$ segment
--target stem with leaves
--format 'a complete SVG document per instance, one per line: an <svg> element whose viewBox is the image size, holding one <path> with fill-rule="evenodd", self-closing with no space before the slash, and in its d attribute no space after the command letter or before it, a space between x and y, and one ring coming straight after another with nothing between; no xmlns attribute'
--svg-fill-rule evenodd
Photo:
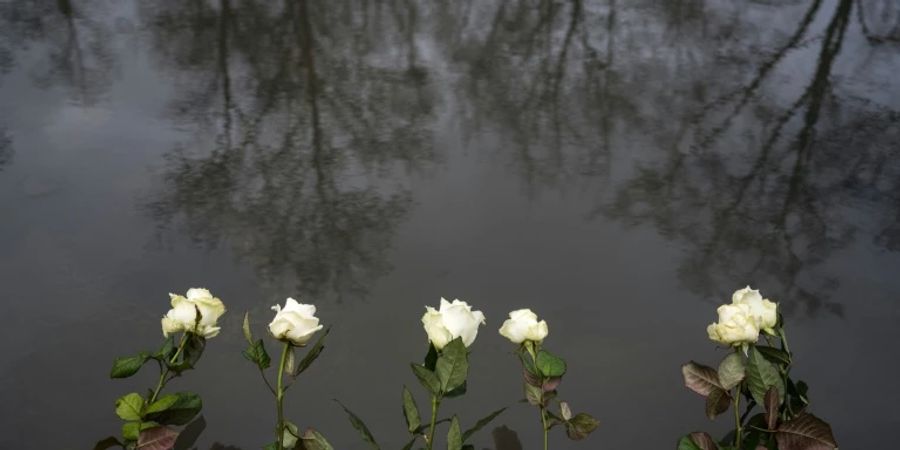
<svg viewBox="0 0 900 450"><path fill-rule="evenodd" d="M160 364L160 376L157 384L152 394L147 403L148 404L155 402L159 394L167 381L166 377L170 374L169 364L174 364L178 357L183 353L187 338L188 333L184 332L180 340L179 346L176 352L168 362L168 364Z"/></svg>
<svg viewBox="0 0 900 450"><path fill-rule="evenodd" d="M541 375L541 390L539 410L541 419L543 438L543 449L548 450L549 437L548 437L550 428L547 419L547 404L546 393L543 388L543 384L547 381L545 376ZM537 366L537 354L540 350L540 343L530 341L526 341L522 344L530 356L536 368Z"/></svg>

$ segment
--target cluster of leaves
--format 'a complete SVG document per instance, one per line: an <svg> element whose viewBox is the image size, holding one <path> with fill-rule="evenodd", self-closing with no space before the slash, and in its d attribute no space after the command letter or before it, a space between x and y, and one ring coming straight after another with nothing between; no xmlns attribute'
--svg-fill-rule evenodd
<svg viewBox="0 0 900 450"><path fill-rule="evenodd" d="M711 420L730 409L735 407L735 429L728 433L721 441L717 442L707 433L695 432L681 438L677 445L678 450L754 450L758 449L799 450L817 450L838 449L829 425L807 411L809 404L806 382L793 380L789 375L793 358L786 344L783 329L779 323L777 334L781 343L780 348L767 345L749 345L744 353L736 349L722 360L716 369L691 361L682 367L685 384L688 388L706 398L706 414ZM742 397L747 402L743 414L738 410Z"/></svg>
<svg viewBox="0 0 900 450"><path fill-rule="evenodd" d="M544 349L538 344L527 340L516 352L522 363L524 383L525 399L528 403L539 408L542 416L542 423L546 432L558 425L563 425L569 438L573 440L581 440L585 438L597 428L599 424L595 418L586 413L573 414L567 402L559 400L557 390L567 369L566 361ZM555 413L549 408L554 401L558 403L558 413Z"/></svg>
<svg viewBox="0 0 900 450"><path fill-rule="evenodd" d="M445 398L459 397L466 393L469 364L468 359L468 350L463 343L461 338L456 338L439 351L431 344L423 364L411 363L412 372L430 395L432 407L431 423L424 423L412 392L404 385L402 393L402 407L410 439L404 446L402 450L411 450L420 438L430 450L434 444L433 429L436 425L449 422L449 428L446 439L448 450L474 450L474 446L466 443L471 437L507 409L499 409L479 420L470 428L463 431L457 416L439 419L436 416L441 401ZM359 417L342 404L353 427L358 430L363 439L375 450L381 450L371 432Z"/></svg>
<svg viewBox="0 0 900 450"><path fill-rule="evenodd" d="M311 428L301 433L298 426L286 420L277 426L282 430L275 432L281 435L280 443L276 442L268 444L262 449L266 450L294 449L301 450L333 450L333 448L319 432ZM264 341L260 339L254 339L249 325L249 314L245 314L243 324L243 334L249 346L241 353L245 359L256 365L269 391L280 401L284 394L293 382L273 387L266 375L266 370L271 367L271 358L266 350ZM287 374L293 380L310 367L324 349L324 340L330 331L330 327L324 330L302 359L297 361L294 345L286 343L286 359L283 367L275 367L283 373L276 373L276 377L280 378Z"/></svg>
<svg viewBox="0 0 900 450"><path fill-rule="evenodd" d="M176 347L174 336L169 336L157 352L141 352L135 355L115 359L109 376L114 379L133 377L147 362L156 361L160 371L160 377L156 389L148 389L146 396L133 392L116 399L115 412L125 422L122 426L122 440L111 437L99 442L95 450L118 447L148 450L160 450L172 448L180 433L177 427L188 424L198 415L202 408L202 401L196 393L182 392L160 395L161 388L170 380L193 368L200 358L205 348L206 341L203 337L186 331L182 336L180 343Z"/></svg>

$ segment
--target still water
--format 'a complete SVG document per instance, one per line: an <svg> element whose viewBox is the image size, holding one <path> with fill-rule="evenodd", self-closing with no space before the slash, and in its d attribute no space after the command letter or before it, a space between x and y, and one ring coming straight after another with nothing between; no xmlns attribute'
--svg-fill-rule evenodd
<svg viewBox="0 0 900 450"><path fill-rule="evenodd" d="M340 449L365 449L333 400L337 397L365 418L382 445L399 448L406 437L399 402L402 383L418 387L406 364L424 354L423 309L443 296L475 303L489 319L473 349L469 395L444 406L471 421L505 404L514 406L495 423L516 431L525 449L538 448L537 415L520 403L519 367L497 330L508 310L530 305L551 323L547 346L570 359L570 373L560 390L575 407L599 417L602 426L587 442L572 444L556 434L554 449L673 448L678 436L697 429L724 430L728 419L712 424L704 417L702 399L683 388L679 366L690 358L713 363L725 353L707 341L705 327L732 291L749 283L780 303L787 317L798 377L810 382L814 413L829 420L844 449L887 448L900 424L897 345L900 326L900 4L891 0L719 1L715 0L481 1L217 1L3 0L0 4L0 274L5 321L0 330L0 449L83 449L119 429L112 400L156 381L151 367L129 381L107 379L112 357L157 346L169 293L205 285L228 304L223 334L212 340L198 370L170 385L203 395L207 426L198 447L254 449L269 441L275 410L253 367L242 358L241 313L250 311L261 334L273 304L290 295L317 304L322 321L334 325L326 352L289 395L288 416L302 426L316 426ZM475 440L478 448L494 448L489 428Z"/></svg>

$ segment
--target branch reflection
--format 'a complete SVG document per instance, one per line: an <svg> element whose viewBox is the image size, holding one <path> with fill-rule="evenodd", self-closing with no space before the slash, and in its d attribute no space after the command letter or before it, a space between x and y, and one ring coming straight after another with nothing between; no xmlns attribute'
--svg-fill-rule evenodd
<svg viewBox="0 0 900 450"><path fill-rule="evenodd" d="M6 73L16 66L16 55L21 49L34 48L41 57L34 59L29 58L29 73L35 84L42 88L50 88L58 85L64 87L73 101L85 105L91 105L97 102L108 89L117 65L114 52L110 45L112 32L108 24L103 21L107 6L101 1L83 1L76 4L69 0L48 1L40 0L26 0L0 3L0 73Z"/></svg>
<svg viewBox="0 0 900 450"><path fill-rule="evenodd" d="M152 32L156 55L179 77L179 101L172 105L173 119L187 125L200 137L170 153L165 192L149 208L164 225L183 225L194 240L209 247L227 242L239 257L253 265L262 280L293 292L323 296L365 295L370 283L389 269L385 256L395 229L411 207L411 195L399 174L420 169L433 159L429 128L434 102L427 71L416 65L412 42L404 42L402 31L416 27L416 17L398 5L394 9L375 6L360 9L349 3L312 7L306 1L264 2L196 1L173 1L143 8L142 16ZM396 41L407 53L397 57L379 43Z"/></svg>

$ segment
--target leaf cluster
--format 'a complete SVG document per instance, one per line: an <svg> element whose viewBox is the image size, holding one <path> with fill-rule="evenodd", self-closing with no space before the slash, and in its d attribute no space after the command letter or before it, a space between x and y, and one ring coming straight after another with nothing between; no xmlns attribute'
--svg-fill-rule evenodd
<svg viewBox="0 0 900 450"><path fill-rule="evenodd" d="M736 428L717 443L708 433L695 432L682 437L678 443L677 450L752 450L761 449L798 450L825 450L838 448L829 424L808 412L809 401L806 382L794 381L790 376L792 355L787 347L783 328L780 323L777 331L781 344L779 348L769 345L749 345L744 354L736 349L725 357L715 369L692 361L681 367L685 386L705 398L705 412L710 421L731 408L737 408L742 399L747 402L743 413L736 411Z"/></svg>
<svg viewBox="0 0 900 450"><path fill-rule="evenodd" d="M451 398L465 395L467 388L467 378L469 366L468 357L469 353L461 338L456 338L439 351L433 345L429 345L429 349L422 364L410 363L413 374L430 395L433 415L437 412L437 407L444 398ZM402 402L402 410L410 437L401 450L410 450L421 438L430 449L433 444L428 442L432 422L424 422L414 396L407 386L403 386L401 398ZM447 437L447 450L474 450L474 446L467 443L470 438L507 409L501 408L480 419L471 427L463 431L458 416L440 419L432 417L433 425L450 422ZM340 404L348 415L351 424L359 433L363 440L368 443L373 450L381 450L371 432L362 420L345 406Z"/></svg>
<svg viewBox="0 0 900 450"><path fill-rule="evenodd" d="M586 438L599 426L599 422L593 417L586 413L573 414L567 402L558 399L558 389L567 370L567 365L564 359L551 353L536 343L527 341L518 349L517 354L523 366L523 373L525 401L530 404L539 408L541 412L544 425L548 430L558 425L564 426L568 437L573 440L581 440ZM558 413L553 412L550 407L555 400L558 404Z"/></svg>

